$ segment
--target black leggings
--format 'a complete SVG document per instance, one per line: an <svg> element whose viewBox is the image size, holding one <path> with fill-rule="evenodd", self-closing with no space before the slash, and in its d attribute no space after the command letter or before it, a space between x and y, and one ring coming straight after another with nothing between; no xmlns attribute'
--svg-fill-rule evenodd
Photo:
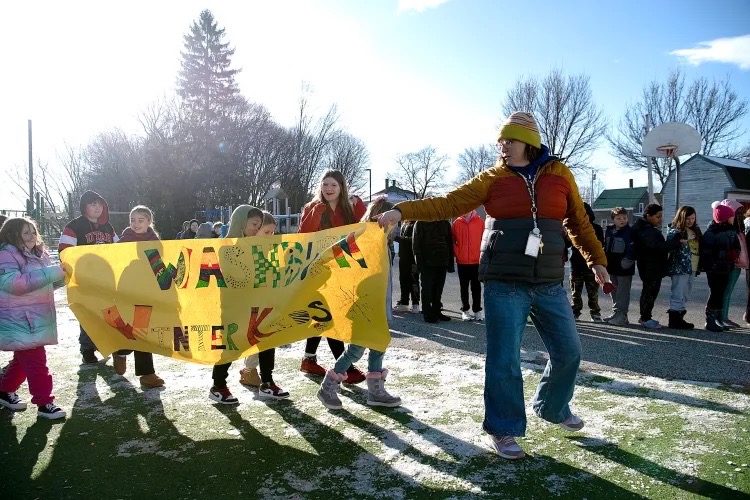
<svg viewBox="0 0 750 500"><path fill-rule="evenodd" d="M411 299L412 304L418 305L420 301L419 273L417 271L413 258L409 259L399 257L399 276L400 292L401 296L400 301L402 305L408 305Z"/></svg>
<svg viewBox="0 0 750 500"><path fill-rule="evenodd" d="M273 383L273 371L275 367L275 348L271 348L260 352L258 355L259 359L260 378L263 383ZM214 382L214 386L218 388L228 387L226 382L231 363L225 363L223 364L218 364L213 366L212 377Z"/></svg>
<svg viewBox="0 0 750 500"><path fill-rule="evenodd" d="M459 276L460 295L462 304L461 311L467 311L471 308L473 312L478 312L482 310L481 303L481 286L478 275L479 264L457 264L458 278ZM469 301L469 288L471 291L471 307Z"/></svg>
<svg viewBox="0 0 750 500"><path fill-rule="evenodd" d="M706 307L707 309L712 310L721 311L723 308L724 295L729 281L729 274L725 273L707 272L707 279L710 292Z"/></svg>
<svg viewBox="0 0 750 500"><path fill-rule="evenodd" d="M335 339L326 337L327 340L332 353L335 359L337 359L344 353L345 349L345 345L342 341ZM306 344L305 353L314 354L316 353L322 337L311 337L307 339Z"/></svg>

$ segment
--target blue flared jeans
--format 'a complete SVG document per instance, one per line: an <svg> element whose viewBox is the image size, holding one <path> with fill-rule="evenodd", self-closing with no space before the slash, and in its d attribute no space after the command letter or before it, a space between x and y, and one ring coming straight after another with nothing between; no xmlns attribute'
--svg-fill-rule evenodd
<svg viewBox="0 0 750 500"><path fill-rule="evenodd" d="M567 419L571 414L569 403L572 398L580 360L581 346L572 310L562 282L537 284L493 280L485 282L485 314L487 345L484 394L485 408L484 430L493 435L525 436L526 421L520 353L523 334L529 314L549 353L549 360L543 373L532 402L533 410L539 417L552 423L559 423Z"/></svg>

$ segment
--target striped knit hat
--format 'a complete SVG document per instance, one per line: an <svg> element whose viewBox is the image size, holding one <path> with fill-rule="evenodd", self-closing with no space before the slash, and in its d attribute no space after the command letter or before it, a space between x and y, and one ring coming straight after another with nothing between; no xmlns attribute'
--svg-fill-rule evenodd
<svg viewBox="0 0 750 500"><path fill-rule="evenodd" d="M514 112L502 126L498 137L498 141L505 139L514 139L541 149L541 138L537 124L534 118L530 113L524 112Z"/></svg>

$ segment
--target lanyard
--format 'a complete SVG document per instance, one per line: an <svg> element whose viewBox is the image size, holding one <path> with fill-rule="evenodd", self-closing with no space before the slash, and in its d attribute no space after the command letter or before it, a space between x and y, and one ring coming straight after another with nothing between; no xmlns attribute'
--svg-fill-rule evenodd
<svg viewBox="0 0 750 500"><path fill-rule="evenodd" d="M538 227L537 220L537 209L535 195L535 190L534 183L528 179L525 175L520 174L524 181L531 199L531 210L533 222L533 228L532 233L536 235L540 235L540 231Z"/></svg>

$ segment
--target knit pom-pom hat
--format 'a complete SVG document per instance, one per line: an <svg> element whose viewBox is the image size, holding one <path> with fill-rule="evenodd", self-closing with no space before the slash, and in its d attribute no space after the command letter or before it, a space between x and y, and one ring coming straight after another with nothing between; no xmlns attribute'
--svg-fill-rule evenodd
<svg viewBox="0 0 750 500"><path fill-rule="evenodd" d="M743 207L744 206L735 200L725 199L720 202L720 204L729 207L735 213L739 210L737 209L742 209Z"/></svg>
<svg viewBox="0 0 750 500"><path fill-rule="evenodd" d="M538 126L535 119L530 113L524 112L514 112L501 127L498 137L498 141L506 139L514 139L541 149L541 138Z"/></svg>
<svg viewBox="0 0 750 500"><path fill-rule="evenodd" d="M722 223L727 221L736 214L730 207L720 204L713 208L713 220L717 223Z"/></svg>

